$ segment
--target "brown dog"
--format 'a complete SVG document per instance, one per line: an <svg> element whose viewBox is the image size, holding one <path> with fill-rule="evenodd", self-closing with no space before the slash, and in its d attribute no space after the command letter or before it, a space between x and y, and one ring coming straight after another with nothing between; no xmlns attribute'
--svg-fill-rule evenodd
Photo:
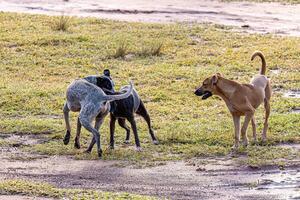
<svg viewBox="0 0 300 200"><path fill-rule="evenodd" d="M239 147L240 132L241 130L242 140L244 145L248 145L248 140L246 132L248 125L251 119L253 133L253 137L255 142L257 141L256 134L256 125L254 115L255 111L263 101L264 102L265 112L265 117L264 126L262 134L262 139L264 143L266 140L266 134L268 127L268 120L270 113L270 105L271 89L270 82L265 75L266 69L266 62L264 56L261 52L257 51L252 55L251 60L258 56L262 59L262 66L259 74L254 76L249 84L241 84L223 77L218 73L210 77L205 79L202 84L194 93L198 96L203 96L202 99L206 99L211 96L216 95L220 96L225 102L228 108L232 115L234 123L235 129L235 143L234 147L235 149ZM245 120L243 125L240 130L240 117L245 115Z"/></svg>

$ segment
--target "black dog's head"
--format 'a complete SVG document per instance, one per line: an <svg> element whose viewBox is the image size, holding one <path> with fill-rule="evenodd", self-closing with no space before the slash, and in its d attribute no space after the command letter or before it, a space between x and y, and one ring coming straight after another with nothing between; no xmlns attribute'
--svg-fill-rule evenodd
<svg viewBox="0 0 300 200"><path fill-rule="evenodd" d="M204 100L210 97L215 93L216 89L216 85L218 81L218 80L221 76L221 74L217 73L217 74L205 79L200 87L198 87L194 93L194 94L198 96L202 96L203 101Z"/></svg>
<svg viewBox="0 0 300 200"><path fill-rule="evenodd" d="M114 87L114 83L110 76L110 71L107 69L105 69L102 76L97 77L97 83L96 83L98 87L99 87L106 93L115 93Z"/></svg>

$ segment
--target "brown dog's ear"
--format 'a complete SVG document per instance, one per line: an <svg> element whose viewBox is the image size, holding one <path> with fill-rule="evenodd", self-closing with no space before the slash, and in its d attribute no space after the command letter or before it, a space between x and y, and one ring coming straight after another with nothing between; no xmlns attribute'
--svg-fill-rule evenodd
<svg viewBox="0 0 300 200"><path fill-rule="evenodd" d="M218 75L214 75L212 78L212 84L215 85L217 83L218 79Z"/></svg>
<svg viewBox="0 0 300 200"><path fill-rule="evenodd" d="M222 74L220 73L216 73L217 76L222 77Z"/></svg>

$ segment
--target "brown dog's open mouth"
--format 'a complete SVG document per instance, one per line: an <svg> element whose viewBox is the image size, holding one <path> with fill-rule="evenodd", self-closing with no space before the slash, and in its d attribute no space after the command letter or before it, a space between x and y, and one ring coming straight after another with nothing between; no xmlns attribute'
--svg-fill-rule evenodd
<svg viewBox="0 0 300 200"><path fill-rule="evenodd" d="M203 96L202 97L203 101L204 100L208 98L213 95L210 91L205 91Z"/></svg>

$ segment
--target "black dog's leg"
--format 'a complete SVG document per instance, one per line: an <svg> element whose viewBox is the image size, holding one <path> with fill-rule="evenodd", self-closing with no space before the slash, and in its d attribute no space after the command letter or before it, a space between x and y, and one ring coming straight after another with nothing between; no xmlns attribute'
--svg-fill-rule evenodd
<svg viewBox="0 0 300 200"><path fill-rule="evenodd" d="M129 144L130 136L130 128L127 126L124 118L118 118L118 123L120 126L126 130L126 137L124 143Z"/></svg>
<svg viewBox="0 0 300 200"><path fill-rule="evenodd" d="M78 116L77 123L77 127L75 141L74 146L75 148L80 149L80 141L81 127L82 127Z"/></svg>
<svg viewBox="0 0 300 200"><path fill-rule="evenodd" d="M140 105L137 111L135 112L138 114L142 116L146 122L148 126L150 136L151 136L153 143L157 145L159 143L157 139L154 134L154 132L151 126L151 120L149 115L142 101L141 100Z"/></svg>
<svg viewBox="0 0 300 200"><path fill-rule="evenodd" d="M115 127L116 117L111 114L110 117L110 149L114 149L114 137Z"/></svg>
<svg viewBox="0 0 300 200"><path fill-rule="evenodd" d="M133 131L135 139L136 146L136 150L139 151L141 151L139 138L138 136L136 124L134 117L134 115L131 116L127 118L131 125L131 127Z"/></svg>

